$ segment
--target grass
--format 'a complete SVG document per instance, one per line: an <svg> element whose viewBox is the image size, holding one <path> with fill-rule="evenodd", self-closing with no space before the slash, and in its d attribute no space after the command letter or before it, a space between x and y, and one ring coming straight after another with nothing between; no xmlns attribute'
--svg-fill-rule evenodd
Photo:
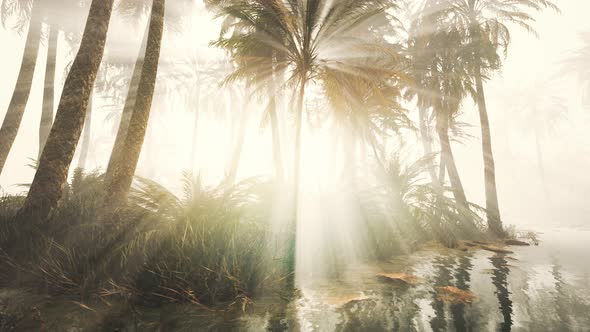
<svg viewBox="0 0 590 332"><path fill-rule="evenodd" d="M145 306L159 306L163 303L190 303L205 307L238 303L246 304L263 292L280 292L289 287L289 271L287 261L294 256L287 248L270 248L272 234L270 221L277 190L271 183L256 179L250 179L233 186L204 187L199 179L185 175L184 196L178 197L157 183L147 179L138 178L126 206L116 211L104 211L102 203L102 175L96 172L86 174L77 169L60 203L48 222L38 228L28 229L11 221L12 217L24 199L18 196L3 196L0 200L0 289L26 288L35 293L70 297L80 302L121 300ZM420 243L435 239L451 247L460 238L477 238L482 236L481 219L476 212L462 210L449 196L422 180L426 163L418 162L404 166L395 158L385 169L386 184L378 188L368 188L357 193L358 201L364 212L364 222L370 249L368 260L381 260L410 251ZM287 244L293 234L281 235Z"/></svg>
<svg viewBox="0 0 590 332"><path fill-rule="evenodd" d="M67 295L83 300L120 297L150 305L157 305L162 302L187 302L210 305L252 296L259 290L280 285L285 273L273 260L265 241L269 208L270 187L261 181L251 180L232 187L203 188L198 180L186 180L185 196L180 199L154 182L141 178L130 198L130 205L113 213L103 213L101 201L102 178L98 173L83 174L77 171L64 197L52 217L42 228L25 235L19 234L21 227L13 223L10 217L16 210L23 198L6 196L0 202L2 214L0 237L4 250L1 264L10 268L3 268L0 283L5 288L28 287L54 295ZM29 247L28 259L17 256L11 248Z"/></svg>

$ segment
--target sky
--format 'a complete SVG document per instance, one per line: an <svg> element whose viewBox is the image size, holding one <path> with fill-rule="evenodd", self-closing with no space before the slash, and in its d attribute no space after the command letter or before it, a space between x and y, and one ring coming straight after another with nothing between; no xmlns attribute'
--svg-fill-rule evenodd
<svg viewBox="0 0 590 332"><path fill-rule="evenodd" d="M501 73L492 77L486 86L496 161L498 189L503 217L511 224L526 225L540 222L584 224L589 209L584 199L590 195L590 181L585 171L590 165L590 137L586 134L590 128L590 111L580 104L580 89L574 80L559 74L559 63L581 45L579 34L590 30L587 14L590 10L590 2L582 0L556 0L563 13L547 12L540 14L534 26L539 37L514 29L510 50ZM143 150L139 168L139 175L155 177L169 187L179 187L180 172L196 162L195 173L200 173L213 183L222 176L227 154L232 145L232 137L226 134L232 121L220 123L240 101L229 104L222 99L211 103L199 121L197 133L197 161L190 160L193 137L194 112L189 109L174 111L177 107L156 96L146 144L153 148ZM18 136L0 179L2 189L13 194L24 191L22 184L30 183L35 171L27 166L36 155L46 48L43 44L40 50L33 88ZM172 62L186 55L215 60L222 58L222 53L208 45L218 34L219 22L206 12L202 4L197 4L193 20L182 29L191 32L181 36L170 31L165 35L162 57ZM536 143L526 120L517 114L519 91L529 91L535 82L542 82L548 91L538 93L541 99L553 94L566 100L567 119L560 121L555 132L541 139L542 158L536 152ZM483 205L483 171L477 111L473 103L465 102L461 120L471 125L467 132L473 136L465 142L454 144L460 171L470 200ZM258 151L271 151L269 130L261 125L261 116L257 113L251 117L247 140L239 174L241 178L268 173L272 165L271 154ZM15 83L23 50L24 36L10 30L0 28L0 40L3 46L0 64L0 120L4 117ZM107 56L128 56L131 63L137 55L146 21L133 26L125 17L114 15L107 44ZM113 121L103 109L108 102L99 98L94 102L99 106L93 116L94 124L90 168L104 168L113 142ZM330 133L309 131L304 134L305 170L317 172L307 180L311 183L329 174L331 164L322 161L332 144ZM62 46L58 54L58 73L56 79L57 105L65 67L73 56ZM161 94L165 88L159 83L157 90ZM289 136L288 128L283 128L284 136ZM546 181L541 181L542 167ZM120 54L112 53L121 49L126 50ZM283 120L291 119L285 114Z"/></svg>

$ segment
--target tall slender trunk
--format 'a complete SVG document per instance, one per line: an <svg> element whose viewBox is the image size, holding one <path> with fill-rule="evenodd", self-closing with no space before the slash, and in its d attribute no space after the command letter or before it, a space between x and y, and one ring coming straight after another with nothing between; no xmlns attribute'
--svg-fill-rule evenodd
<svg viewBox="0 0 590 332"><path fill-rule="evenodd" d="M235 183L236 175L237 177L238 168L242 153L244 144L246 131L247 127L247 123L249 118L249 108L247 102L245 108L242 112L241 118L237 135L235 140L230 162L226 175L226 183L231 185Z"/></svg>
<svg viewBox="0 0 590 332"><path fill-rule="evenodd" d="M541 144L538 131L535 128L533 133L535 141L536 153L538 166L541 179L541 183L544 191L545 197L549 203L552 201L550 192L547 186L546 178L546 174L544 164Z"/></svg>
<svg viewBox="0 0 590 332"><path fill-rule="evenodd" d="M40 159L42 152L50 132L53 121L54 113L55 79L56 66L59 31L57 27L49 25L49 35L44 88L42 111L39 129L39 144L38 159Z"/></svg>
<svg viewBox="0 0 590 332"><path fill-rule="evenodd" d="M445 163L442 156L442 152L441 154L439 168L439 177L438 177L440 185L443 186L444 186L446 179L446 168Z"/></svg>
<svg viewBox="0 0 590 332"><path fill-rule="evenodd" d="M201 101L200 96L200 85L196 92L197 96L196 97L196 102L194 112L193 132L191 148L190 159L190 171L194 173L195 165L195 161L197 152L198 132L198 126L200 122L200 105Z"/></svg>
<svg viewBox="0 0 590 332"><path fill-rule="evenodd" d="M103 55L108 29L113 7L114 0L93 0L91 4L86 25L80 46L64 85L55 120L40 160L38 168L23 206L18 214L18 219L24 221L28 219L39 222L48 219L50 212L57 206L67 180L68 173L82 130L90 97Z"/></svg>
<svg viewBox="0 0 590 332"><path fill-rule="evenodd" d="M293 217L291 225L291 230L292 234L287 246L287 256L286 263L289 274L287 281L288 287L293 288L295 287L295 268L296 262L297 236L297 224L299 215L298 211L299 207L300 175L302 127L304 106L305 86L307 79L307 75L304 73L300 79L296 108L295 138L294 153L294 174L293 185L294 189L293 196Z"/></svg>
<svg viewBox="0 0 590 332"><path fill-rule="evenodd" d="M125 152L123 148L132 113L135 106L137 97L139 84L140 80L146 52L149 29L149 23L145 30L141 46L132 74L125 102L115 140L105 175L104 183L111 183L114 172L115 172L114 168L118 165L123 154Z"/></svg>
<svg viewBox="0 0 590 332"><path fill-rule="evenodd" d="M443 163L447 170L453 193L456 201L465 208L468 208L468 204L462 183L458 171L450 143L448 131L449 127L449 116L448 112L439 110L437 116L437 131L441 146L441 163Z"/></svg>
<svg viewBox="0 0 590 332"><path fill-rule="evenodd" d="M85 119L83 132L82 143L80 149L80 153L78 161L78 168L82 169L86 169L86 164L88 157L89 149L91 138L92 119L93 103L93 94L92 92L89 101Z"/></svg>
<svg viewBox="0 0 590 332"><path fill-rule="evenodd" d="M165 10L165 0L153 0L145 57L141 72L141 77L138 88L137 98L133 110L122 149L123 153L117 163L113 167L113 174L109 181L105 183L108 195L105 195L105 202L106 206L115 206L126 202L127 195L131 186L145 137L154 94L162 41Z"/></svg>
<svg viewBox="0 0 590 332"><path fill-rule="evenodd" d="M301 79L298 95L296 112L295 137L294 162L294 198L295 220L297 220L297 214L299 201L300 179L301 150L302 128L304 105L305 90L306 78L307 80L305 73Z"/></svg>
<svg viewBox="0 0 590 332"><path fill-rule="evenodd" d="M544 165L541 146L539 136L536 130L534 132L535 145L537 160L539 170L544 187L545 185L545 174Z"/></svg>
<svg viewBox="0 0 590 332"><path fill-rule="evenodd" d="M482 145L484 168L487 220L489 229L496 235L501 236L504 234L500 214L497 192L495 173L495 166L492 147L491 133L486 104L485 95L481 70L478 62L476 65L475 72L477 99L480 121L482 140Z"/></svg>
<svg viewBox="0 0 590 332"><path fill-rule="evenodd" d="M432 143L428 126L428 114L426 108L420 106L419 111L419 127L423 150L424 157L428 158L432 158L433 151L432 148ZM434 159L430 159L428 163L428 170L432 183L435 184L439 183L439 180L436 175L435 167L434 163Z"/></svg>
<svg viewBox="0 0 590 332"><path fill-rule="evenodd" d="M282 159L281 142L277 111L276 93L270 97L269 104L269 114L270 120L272 141L273 147L273 155L275 172L275 176L277 183L282 183L283 179L283 168ZM273 84L274 87L274 81Z"/></svg>
<svg viewBox="0 0 590 332"><path fill-rule="evenodd" d="M27 35L23 56L20 69L13 94L0 130L0 174L1 174L13 144L16 138L30 94L34 75L41 37L42 21L42 7L38 1L34 1L29 28Z"/></svg>

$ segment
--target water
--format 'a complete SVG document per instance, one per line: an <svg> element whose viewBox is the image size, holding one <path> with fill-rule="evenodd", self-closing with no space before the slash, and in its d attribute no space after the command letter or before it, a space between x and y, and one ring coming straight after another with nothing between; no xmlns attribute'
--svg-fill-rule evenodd
<svg viewBox="0 0 590 332"><path fill-rule="evenodd" d="M300 285L300 294L291 300L281 300L277 294L270 294L253 302L237 301L229 311L211 311L187 305L171 305L157 309L126 309L114 315L102 316L70 302L52 305L40 310L50 330L83 331L100 325L107 330L142 331L300 331L590 331L590 261L587 257L590 247L590 231L578 229L547 229L542 232L540 246L510 247L512 254L500 254L483 250L463 251L440 248L427 249L384 263L372 265L357 265L342 272L338 278L310 279ZM402 273L415 277L411 285L376 277L380 273Z"/></svg>

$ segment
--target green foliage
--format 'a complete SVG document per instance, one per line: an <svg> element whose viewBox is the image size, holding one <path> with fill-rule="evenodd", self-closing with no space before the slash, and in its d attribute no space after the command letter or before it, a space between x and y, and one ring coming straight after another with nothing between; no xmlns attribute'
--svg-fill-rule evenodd
<svg viewBox="0 0 590 332"><path fill-rule="evenodd" d="M473 211L482 212L482 208L472 204L470 211L464 208L448 195L450 188L440 188L435 184L426 182L425 177L430 162L429 157L420 159L416 161L404 163L402 158L396 155L389 162L384 171L384 183L382 187L366 191L361 197L361 206L363 206L374 255L380 258L386 258L400 252L408 252L414 249L419 243L431 240L438 241L447 246L451 247L455 246L457 240L463 238L477 238L483 236L484 225L479 214Z"/></svg>
<svg viewBox="0 0 590 332"><path fill-rule="evenodd" d="M53 294L68 294L86 298L95 295L105 298L119 296L152 304L162 301L184 301L211 304L250 296L264 285L270 287L281 283L282 270L270 264L265 235L268 217L269 185L254 179L230 187L204 188L198 180L186 180L186 196L182 200L152 181L140 178L128 206L117 211L104 211L102 207L102 176L97 173L83 174L81 170L76 170L66 194L48 223L43 228L31 233L41 237L23 260L13 252L3 256L2 265L11 267L11 271L25 277L18 281L29 287L39 287ZM8 215L16 210L22 198L4 197L1 202L2 215L0 236L3 246L12 239L15 231ZM0 282L5 285L16 282L5 268Z"/></svg>

